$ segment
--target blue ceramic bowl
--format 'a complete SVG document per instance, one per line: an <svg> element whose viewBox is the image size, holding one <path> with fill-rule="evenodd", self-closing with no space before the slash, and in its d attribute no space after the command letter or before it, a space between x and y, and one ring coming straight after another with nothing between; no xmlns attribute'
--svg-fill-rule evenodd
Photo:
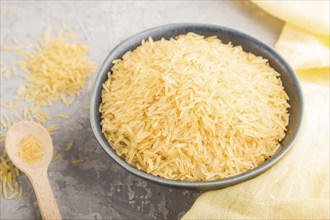
<svg viewBox="0 0 330 220"><path fill-rule="evenodd" d="M214 25L178 23L180 24L172 24L161 26L146 30L131 37L125 40L113 49L108 55L99 69L92 97L90 114L91 126L96 138L101 146L109 156L125 169L139 177L160 184L164 185L189 189L196 189L207 190L223 188L248 180L262 173L271 167L276 163L290 150L297 136L301 123L303 111L303 102L301 90L297 79L294 72L291 68L281 56L271 48L258 40L241 32L224 27ZM291 107L289 108L290 119L285 138L281 142L281 149L272 157L259 166L241 174L228 178L210 181L194 181L194 182L171 180L149 174L136 168L129 164L114 151L101 131L99 107L101 99L102 84L108 79L107 75L111 70L113 60L121 58L127 51L131 51L141 44L142 40L151 37L156 41L162 38L168 39L189 32L193 32L205 36L217 36L224 43L230 42L234 45L241 45L245 51L249 52L267 59L271 67L280 73L280 77L286 92L290 98L289 103Z"/></svg>

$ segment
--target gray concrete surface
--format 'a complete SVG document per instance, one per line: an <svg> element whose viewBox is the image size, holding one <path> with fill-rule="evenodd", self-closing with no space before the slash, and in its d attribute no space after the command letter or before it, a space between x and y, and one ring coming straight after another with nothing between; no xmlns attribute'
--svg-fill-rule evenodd
<svg viewBox="0 0 330 220"><path fill-rule="evenodd" d="M107 54L113 47L124 39L145 29L164 24L178 22L192 22L216 24L236 29L252 35L272 47L284 23L268 15L248 1L95 1L1 1L1 44L13 44L10 37L14 36L21 45L36 43L35 38L41 35L47 25L52 25L55 30L59 30L63 22L82 36L82 41L90 47L90 58L100 64ZM89 110L83 108L89 104L91 92L85 89L70 108L66 108L63 104L59 103L46 110L55 116L53 120L46 123L58 125L61 129L53 135L55 149L62 152L67 142L73 140L76 144L70 153L62 153L63 157L51 164L49 171L50 181L56 197L63 219L178 219L190 208L201 192L170 188L147 182L128 173L112 161L103 151L94 138L89 124ZM0 194L0 219L40 219L40 215L33 190L26 176L22 175L19 179L25 190L22 198L7 201ZM18 76L7 79L1 79L1 101L8 101L14 96L17 86L22 83L25 73L18 71ZM6 64L21 58L9 52L1 52L1 58ZM76 165L70 164L71 159L86 157L87 162ZM56 113L66 113L72 117L68 120L64 120L56 117ZM13 118L12 113L1 107L1 115L5 112ZM21 113L23 109L18 109L17 113ZM1 142L0 151L4 147ZM91 79L96 78L94 73Z"/></svg>

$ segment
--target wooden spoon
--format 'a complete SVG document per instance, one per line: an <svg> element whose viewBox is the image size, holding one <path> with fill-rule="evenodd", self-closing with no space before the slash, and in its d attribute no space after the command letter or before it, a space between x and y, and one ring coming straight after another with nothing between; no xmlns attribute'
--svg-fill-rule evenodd
<svg viewBox="0 0 330 220"><path fill-rule="evenodd" d="M62 219L53 193L48 179L47 170L50 163L52 159L53 151L53 144L50 136L48 132L44 127L37 123L30 121L22 121L17 123L10 127L7 133L5 144L6 151L13 164L19 169L27 175L31 182L34 189L39 206L41 214L43 219L47 220L54 219ZM22 161L18 154L18 145L21 140L28 135L31 135L37 139L43 148L44 154L40 161L29 164Z"/></svg>

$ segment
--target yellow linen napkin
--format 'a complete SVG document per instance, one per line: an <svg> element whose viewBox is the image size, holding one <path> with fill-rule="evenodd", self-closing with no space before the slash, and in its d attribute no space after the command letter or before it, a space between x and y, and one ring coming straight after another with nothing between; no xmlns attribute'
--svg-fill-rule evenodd
<svg viewBox="0 0 330 220"><path fill-rule="evenodd" d="M267 0L250 0L255 4L270 14L291 24L312 32L323 35L328 35L330 30L329 23L329 0L299 0L289 1Z"/></svg>
<svg viewBox="0 0 330 220"><path fill-rule="evenodd" d="M329 43L329 35L322 35L307 31L301 28L292 25L288 23L286 23L276 44L275 43L275 48L290 64L296 71L297 74L300 79L318 83L326 85L329 85L329 65L330 60Z"/></svg>
<svg viewBox="0 0 330 220"><path fill-rule="evenodd" d="M183 219L280 219L325 219L329 218L329 88L319 85L307 83L302 84L305 101L305 109L302 129L300 133L297 141L293 148L285 157L272 168L254 179L248 181L228 188L207 192L200 196L192 207L185 215Z"/></svg>
<svg viewBox="0 0 330 220"><path fill-rule="evenodd" d="M301 82L303 92L305 109L302 128L297 141L291 151L271 169L263 174L251 180L228 188L207 192L200 196L190 210L184 215L182 219L329 219L329 131L329 53L329 1L253 1L254 3L269 13L287 22L286 23L276 44L275 48L290 64L295 70Z"/></svg>
<svg viewBox="0 0 330 220"><path fill-rule="evenodd" d="M301 69L320 68L329 67L330 58L329 55L329 35L321 35L306 31L300 28L294 26L290 24L286 23L276 44L275 45L276 50L283 55L290 64L294 69Z"/></svg>
<svg viewBox="0 0 330 220"><path fill-rule="evenodd" d="M330 17L329 13L330 7L330 1L259 1L253 0L251 1L269 13L286 22L279 38L274 48L285 58L296 71L299 78L305 80L322 84L329 85L330 48L330 29Z"/></svg>

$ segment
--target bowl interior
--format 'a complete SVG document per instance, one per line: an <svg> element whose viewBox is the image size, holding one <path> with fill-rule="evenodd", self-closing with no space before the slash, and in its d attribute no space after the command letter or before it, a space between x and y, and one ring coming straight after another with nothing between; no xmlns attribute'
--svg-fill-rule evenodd
<svg viewBox="0 0 330 220"><path fill-rule="evenodd" d="M286 62L272 49L266 45L252 37L240 32L227 28L213 25L193 24L171 24L150 29L137 34L124 41L112 50L106 58L104 62L99 68L91 102L91 125L94 133L98 141L104 150L120 165L130 172L142 178L165 185L186 188L207 190L221 188L236 184L252 178L260 174L272 166L288 152L296 138L300 127L303 110L303 103L301 91L299 84L294 72ZM244 51L253 53L258 56L261 56L269 61L270 66L280 73L280 77L283 83L284 88L289 97L289 102L290 106L289 111L290 117L285 138L281 142L281 147L274 156L259 166L253 169L233 177L219 180L197 182L192 182L171 180L151 175L132 166L119 156L115 152L105 138L101 130L100 121L100 114L98 110L101 102L101 98L102 84L108 79L107 75L113 66L112 61L116 59L120 59L127 51L131 51L141 44L142 39L146 40L148 37L152 37L154 41L159 40L162 38L169 39L179 35L188 33L193 32L206 37L211 36L216 36L224 43L230 42L234 45L241 45Z"/></svg>

